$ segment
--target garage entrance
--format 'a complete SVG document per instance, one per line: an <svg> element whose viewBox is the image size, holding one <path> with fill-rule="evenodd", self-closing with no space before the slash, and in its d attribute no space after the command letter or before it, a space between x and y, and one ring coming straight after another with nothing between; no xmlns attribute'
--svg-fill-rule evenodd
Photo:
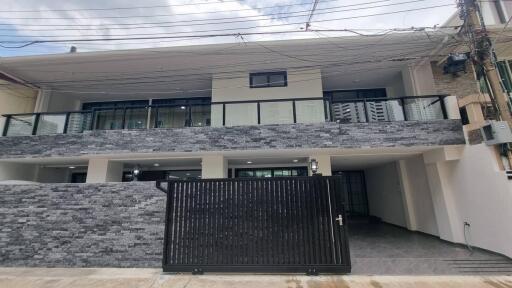
<svg viewBox="0 0 512 288"><path fill-rule="evenodd" d="M312 177L285 177L185 180L157 182L158 187L167 193L167 207L163 263L163 272L190 272L194 273L217 272L311 273L349 273L351 269L345 221L344 200L341 187L341 176Z"/></svg>

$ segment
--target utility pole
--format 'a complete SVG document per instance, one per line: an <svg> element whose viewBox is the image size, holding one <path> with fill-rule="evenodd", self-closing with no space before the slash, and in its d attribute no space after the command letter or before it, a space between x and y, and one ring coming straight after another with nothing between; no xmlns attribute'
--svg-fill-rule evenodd
<svg viewBox="0 0 512 288"><path fill-rule="evenodd" d="M477 0L461 0L460 4L462 11L462 15L464 19L466 31L470 36L471 46L471 52L477 62L484 70L495 102L498 109L499 115L502 121L506 121L512 128L512 118L508 104L508 100L504 92L495 66L493 62L492 47L492 42L487 33L486 29L481 20L478 13L480 12L477 5Z"/></svg>

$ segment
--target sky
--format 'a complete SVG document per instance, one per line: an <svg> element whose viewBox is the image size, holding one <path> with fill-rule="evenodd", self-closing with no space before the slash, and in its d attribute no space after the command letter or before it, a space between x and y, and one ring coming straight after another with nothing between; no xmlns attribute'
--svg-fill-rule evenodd
<svg viewBox="0 0 512 288"><path fill-rule="evenodd" d="M252 0L150 0L140 1L118 0L69 0L65 1L49 0L3 0L0 10L0 46L0 57L61 53L67 53L71 46L75 46L79 52L160 47L180 45L194 45L216 43L231 43L253 41L340 36L352 34L352 32L333 31L329 32L317 30L337 30L348 29L365 34L382 33L390 29L443 25L456 11L455 0L320 0L310 23L309 32L304 31L314 0L286 0L282 1ZM220 37L138 39L132 38L158 37L204 36L214 34L230 34ZM102 41L79 42L79 39L101 39ZM127 40L105 41L113 38L131 38ZM274 34L244 35L244 33L270 33ZM276 34L275 32L294 32Z"/></svg>

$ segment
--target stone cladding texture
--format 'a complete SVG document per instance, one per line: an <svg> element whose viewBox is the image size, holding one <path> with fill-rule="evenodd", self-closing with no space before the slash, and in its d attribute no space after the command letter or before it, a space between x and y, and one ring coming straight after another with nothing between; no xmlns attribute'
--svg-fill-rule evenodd
<svg viewBox="0 0 512 288"><path fill-rule="evenodd" d="M129 183L67 184L0 185L0 266L77 267L161 267L163 246L165 205L166 197L164 193L156 189L154 182Z"/></svg>

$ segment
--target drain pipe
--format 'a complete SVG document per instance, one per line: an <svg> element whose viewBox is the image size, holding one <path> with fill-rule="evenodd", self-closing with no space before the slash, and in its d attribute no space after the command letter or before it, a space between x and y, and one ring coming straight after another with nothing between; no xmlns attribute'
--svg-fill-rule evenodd
<svg viewBox="0 0 512 288"><path fill-rule="evenodd" d="M471 237L470 233L470 229L471 227L469 223L465 221L464 224L464 238L466 246L471 253L473 253L473 248L470 243ZM467 234L466 232L467 230Z"/></svg>

